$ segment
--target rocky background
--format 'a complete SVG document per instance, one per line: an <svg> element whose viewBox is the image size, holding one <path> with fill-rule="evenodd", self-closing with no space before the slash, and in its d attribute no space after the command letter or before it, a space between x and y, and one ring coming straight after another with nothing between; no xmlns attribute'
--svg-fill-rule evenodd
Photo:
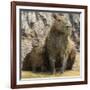
<svg viewBox="0 0 90 90"><path fill-rule="evenodd" d="M48 12L32 11L27 11L21 10L20 15L21 16L20 21L21 23L20 24L21 28L20 26L21 38L21 61L22 63L24 59L27 54L31 52L32 49L36 46L43 48L42 47L44 46L46 38L51 28L54 21L53 14L57 14L59 17L61 14L65 16L67 21L72 24L72 35L71 39L75 42L75 46L77 50L78 55L77 56L76 58L78 58L75 63L74 65L74 69L79 69L79 60L80 44L80 14L78 13L68 13L56 12L58 13L54 12Z"/></svg>

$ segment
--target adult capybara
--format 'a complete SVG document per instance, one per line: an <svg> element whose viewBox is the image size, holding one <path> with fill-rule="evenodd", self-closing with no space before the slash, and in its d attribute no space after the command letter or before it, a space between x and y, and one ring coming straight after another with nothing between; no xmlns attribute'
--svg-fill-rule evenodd
<svg viewBox="0 0 90 90"><path fill-rule="evenodd" d="M69 62L67 62L69 59L67 58L70 58L70 61L73 61L73 63L75 59L70 57L72 56L72 48L74 51L74 44L72 40L71 39L71 33L72 29L71 31L72 27L71 24L66 18L64 15L65 14L53 14L54 19L54 23L53 24L50 32L47 37L46 42L46 51L48 55L49 61L49 65L52 73L55 73L57 68L57 66L62 74L64 72L67 67L68 69L67 64ZM75 57L75 53L74 56L72 57ZM71 60L72 59L74 60Z"/></svg>

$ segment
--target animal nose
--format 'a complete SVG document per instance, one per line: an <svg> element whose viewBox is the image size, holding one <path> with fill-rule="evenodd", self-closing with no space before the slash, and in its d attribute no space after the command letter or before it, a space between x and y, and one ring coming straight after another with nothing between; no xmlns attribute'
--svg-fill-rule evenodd
<svg viewBox="0 0 90 90"><path fill-rule="evenodd" d="M72 30L72 27L68 25L66 27L67 30Z"/></svg>
<svg viewBox="0 0 90 90"><path fill-rule="evenodd" d="M69 25L66 26L67 30L68 29L72 27Z"/></svg>
<svg viewBox="0 0 90 90"><path fill-rule="evenodd" d="M69 25L65 27L67 28L71 27L69 26Z"/></svg>

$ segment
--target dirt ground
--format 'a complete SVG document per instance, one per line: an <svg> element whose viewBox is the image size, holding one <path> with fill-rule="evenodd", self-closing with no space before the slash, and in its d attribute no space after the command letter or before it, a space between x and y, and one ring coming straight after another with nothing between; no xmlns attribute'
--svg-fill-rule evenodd
<svg viewBox="0 0 90 90"><path fill-rule="evenodd" d="M30 71L22 71L21 74L21 78L38 78L51 77L65 77L63 76L67 77L78 76L80 75L80 72L78 71L74 71L70 70L72 71L65 71L62 75L61 73L57 73L53 75L49 73L33 73Z"/></svg>

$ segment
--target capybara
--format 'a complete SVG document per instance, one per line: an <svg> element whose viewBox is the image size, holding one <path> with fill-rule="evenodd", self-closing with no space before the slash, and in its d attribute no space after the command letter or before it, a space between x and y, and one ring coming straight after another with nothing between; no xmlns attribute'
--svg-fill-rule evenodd
<svg viewBox="0 0 90 90"><path fill-rule="evenodd" d="M45 57L43 50L45 50L40 47L37 46L33 48L31 52L27 54L23 62L23 70L32 70L34 72L41 71L42 73L45 69L45 59L44 61Z"/></svg>
<svg viewBox="0 0 90 90"><path fill-rule="evenodd" d="M72 40L71 41L71 36L72 28L71 23L69 21L68 22L66 18L63 14L59 15L61 14L55 14L53 15L54 19L54 22L52 26L51 30L48 35L46 41L46 51L48 54L49 63L50 69L53 74L56 72L57 66L59 67L59 71L62 73L64 72L66 68L70 68L66 66L68 65L67 63L69 62L66 62L70 59L67 58L73 59L75 58L69 58L72 57L72 49L74 50L74 44ZM75 62L74 61L74 60L70 60L71 61ZM75 53L74 55L73 57L75 57Z"/></svg>

